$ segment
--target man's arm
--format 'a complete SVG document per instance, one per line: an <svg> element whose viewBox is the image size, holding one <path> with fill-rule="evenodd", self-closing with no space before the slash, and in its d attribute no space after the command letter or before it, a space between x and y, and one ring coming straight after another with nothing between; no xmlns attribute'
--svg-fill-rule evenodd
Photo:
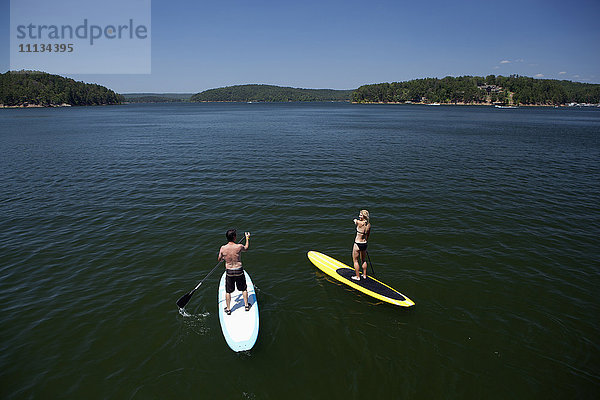
<svg viewBox="0 0 600 400"><path fill-rule="evenodd" d="M220 262L223 258L222 247L221 247L218 254L218 262Z"/></svg>
<svg viewBox="0 0 600 400"><path fill-rule="evenodd" d="M248 250L249 246L249 242L250 232L245 232L246 242L247 243L243 246L243 250L244 252Z"/></svg>

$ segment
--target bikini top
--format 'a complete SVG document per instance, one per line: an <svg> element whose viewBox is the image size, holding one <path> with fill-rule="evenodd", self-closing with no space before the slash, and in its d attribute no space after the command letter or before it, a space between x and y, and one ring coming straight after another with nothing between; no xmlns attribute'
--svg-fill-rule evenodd
<svg viewBox="0 0 600 400"><path fill-rule="evenodd" d="M366 236L367 232L366 228L364 232L363 232L359 230L358 231L358 226L356 229L356 232L361 234L365 236Z"/></svg>

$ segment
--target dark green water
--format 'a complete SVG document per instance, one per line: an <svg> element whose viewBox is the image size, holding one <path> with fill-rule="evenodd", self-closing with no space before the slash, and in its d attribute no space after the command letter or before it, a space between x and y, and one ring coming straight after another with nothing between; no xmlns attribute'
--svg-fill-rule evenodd
<svg viewBox="0 0 600 400"><path fill-rule="evenodd" d="M367 106L340 104L176 104L60 109L0 110L0 398L5 399L131 399L218 398L274 399L287 398L402 398L497 399L596 398L600 390L600 241L600 109L498 109L479 107ZM252 231L251 246L243 261L257 288L261 322L257 345L248 353L236 354L228 348L221 333L216 310L217 272L206 281L189 302L186 318L179 313L174 301L191 289L213 268L227 228ZM362 207L371 211L373 228L369 249L377 277L417 302L408 310L375 301L327 278L306 259L307 250L318 250L349 264L354 231L352 220Z"/></svg>

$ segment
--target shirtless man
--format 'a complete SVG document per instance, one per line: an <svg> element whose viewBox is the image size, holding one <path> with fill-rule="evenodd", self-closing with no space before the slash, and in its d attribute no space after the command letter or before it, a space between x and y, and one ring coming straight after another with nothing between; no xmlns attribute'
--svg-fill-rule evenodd
<svg viewBox="0 0 600 400"><path fill-rule="evenodd" d="M228 241L226 245L221 246L218 257L218 261L225 260L226 276L225 286L226 290L226 304L225 311L227 315L231 315L230 301L231 303L231 293L235 290L235 286L242 292L245 305L245 311L249 311L251 306L248 302L248 297L247 286L241 260L241 253L247 251L249 247L249 242L250 232L245 232L246 241L245 245L235 243L237 234L235 229L231 229L226 232L226 236Z"/></svg>

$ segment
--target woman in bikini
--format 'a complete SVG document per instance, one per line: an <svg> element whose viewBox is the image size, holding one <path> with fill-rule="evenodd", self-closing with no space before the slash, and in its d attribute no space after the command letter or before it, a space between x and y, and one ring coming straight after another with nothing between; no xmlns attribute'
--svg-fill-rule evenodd
<svg viewBox="0 0 600 400"><path fill-rule="evenodd" d="M369 220L369 212L366 210L361 210L359 214L359 218L353 220L356 227L356 235L353 247L352 254L356 275L351 278L355 280L360 280L359 265L360 267L359 258L362 263L363 275L362 274L363 279L367 279L367 266L366 257L367 243L371 227Z"/></svg>

